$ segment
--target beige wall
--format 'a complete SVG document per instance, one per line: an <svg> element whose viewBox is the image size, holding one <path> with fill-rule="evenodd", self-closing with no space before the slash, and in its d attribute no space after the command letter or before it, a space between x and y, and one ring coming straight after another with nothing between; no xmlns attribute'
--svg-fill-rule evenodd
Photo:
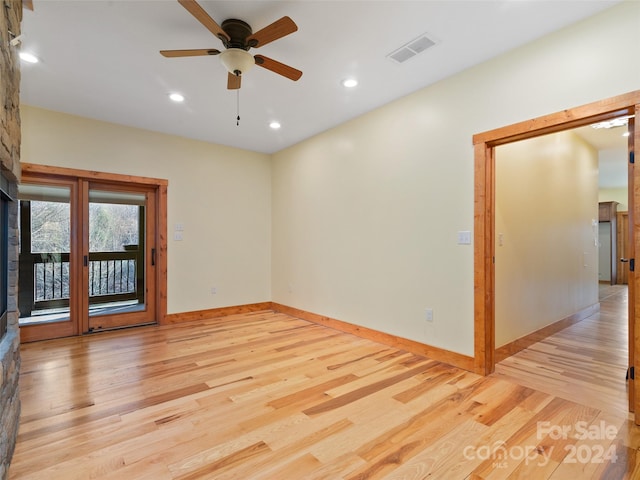
<svg viewBox="0 0 640 480"><path fill-rule="evenodd" d="M496 171L496 221L495 274L496 294L495 325L496 347L506 344L577 312L598 302L598 249L596 245L598 210L598 153L576 135L569 132L554 134L498 147L495 151Z"/></svg>
<svg viewBox="0 0 640 480"><path fill-rule="evenodd" d="M87 119L30 107L24 105L21 110L23 131L22 158L24 162L168 179L168 313L188 312L212 308L270 301L271 175L269 156L177 137ZM184 224L183 241L173 241L176 222ZM212 286L217 288L216 296L209 293Z"/></svg>
<svg viewBox="0 0 640 480"><path fill-rule="evenodd" d="M273 301L409 338L468 355L473 355L473 246L457 244L457 232L473 229L473 134L640 89L640 62L629 61L640 41L640 2L625 2L604 13L477 66L274 155L273 172ZM434 323L425 322L425 307L434 308Z"/></svg>
<svg viewBox="0 0 640 480"><path fill-rule="evenodd" d="M624 188L604 188L599 190L599 202L614 201L618 202L617 211L628 211L628 190L625 186Z"/></svg>
<svg viewBox="0 0 640 480"><path fill-rule="evenodd" d="M29 108L24 111L23 161L164 178L169 179L169 226L185 223L185 242L169 241L169 313L270 300L465 354L473 355L473 245L457 245L457 232L473 229L473 134L639 89L640 63L629 61L640 41L640 2L629 1L576 25L494 59L273 155L271 165L268 156ZM426 307L434 308L434 322L425 322ZM208 292L213 283L221 292L214 298Z"/></svg>

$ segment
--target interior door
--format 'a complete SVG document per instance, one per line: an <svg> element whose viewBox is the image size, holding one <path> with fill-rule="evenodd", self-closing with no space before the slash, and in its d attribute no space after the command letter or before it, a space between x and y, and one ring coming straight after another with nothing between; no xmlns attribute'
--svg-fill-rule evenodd
<svg viewBox="0 0 640 480"><path fill-rule="evenodd" d="M142 187L84 182L83 191L85 209L83 213L83 290L82 309L86 314L85 333L128 326L156 323L155 241L156 215L155 190Z"/></svg>

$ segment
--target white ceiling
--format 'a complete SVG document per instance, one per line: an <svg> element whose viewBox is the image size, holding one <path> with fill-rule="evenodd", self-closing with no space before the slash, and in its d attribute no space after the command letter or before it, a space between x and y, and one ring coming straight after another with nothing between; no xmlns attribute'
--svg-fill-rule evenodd
<svg viewBox="0 0 640 480"><path fill-rule="evenodd" d="M305 1L200 1L201 6L219 23L228 18L239 18L251 24L255 32L286 14L296 22L300 30L263 47L251 50L302 70L304 74L297 83L256 66L243 77L240 93L240 126L236 126L237 92L226 90L226 73L217 56L166 58L157 53L160 49L223 48L220 41L175 0L34 0L35 11L24 10L22 49L34 52L41 60L40 64L22 64L21 101L26 104L111 122L262 152L272 153L548 33L592 15L619 2L615 0L567 1L528 0L424 1ZM385 56L426 32L438 44L403 64L396 64ZM347 76L356 76L361 85L348 91L339 83ZM181 92L187 100L179 105L166 98L173 91ZM275 132L267 126L271 120L278 120L283 127Z"/></svg>
<svg viewBox="0 0 640 480"><path fill-rule="evenodd" d="M627 164L628 150L628 138L622 135L628 130L628 126L623 126L606 129L603 128L595 129L590 126L586 126L573 130L598 151L599 159L599 169L598 182L600 188L626 188L628 184L628 168Z"/></svg>

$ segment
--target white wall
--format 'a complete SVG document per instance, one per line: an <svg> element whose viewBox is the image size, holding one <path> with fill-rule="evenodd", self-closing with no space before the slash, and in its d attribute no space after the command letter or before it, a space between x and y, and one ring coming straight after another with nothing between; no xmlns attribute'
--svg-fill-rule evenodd
<svg viewBox="0 0 640 480"><path fill-rule="evenodd" d="M271 210L270 157L265 155L53 112L23 105L21 109L22 123L22 162L168 179L168 313L188 312L226 306L242 305L270 300ZM173 231L177 222L184 225L184 241L173 241ZM212 296L209 289L214 285L218 293Z"/></svg>
<svg viewBox="0 0 640 480"><path fill-rule="evenodd" d="M473 246L456 245L456 232L473 228L473 134L640 89L640 62L631 61L640 42L640 2L625 2L587 20L438 83L274 155L273 174L273 301L413 339L467 355L473 355ZM434 308L434 323L425 322L425 307Z"/></svg>
<svg viewBox="0 0 640 480"><path fill-rule="evenodd" d="M497 348L598 303L598 250L596 243L598 236L598 155L596 150L570 131L553 134L497 147L495 151L496 173L495 227L496 233L495 262L495 330Z"/></svg>

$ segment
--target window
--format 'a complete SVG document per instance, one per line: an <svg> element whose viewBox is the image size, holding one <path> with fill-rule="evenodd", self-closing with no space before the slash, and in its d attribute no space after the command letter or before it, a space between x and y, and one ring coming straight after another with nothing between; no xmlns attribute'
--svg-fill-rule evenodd
<svg viewBox="0 0 640 480"><path fill-rule="evenodd" d="M9 203L10 199L8 195L8 182L4 176L0 176L0 338L2 338L7 330L8 289L8 225Z"/></svg>

